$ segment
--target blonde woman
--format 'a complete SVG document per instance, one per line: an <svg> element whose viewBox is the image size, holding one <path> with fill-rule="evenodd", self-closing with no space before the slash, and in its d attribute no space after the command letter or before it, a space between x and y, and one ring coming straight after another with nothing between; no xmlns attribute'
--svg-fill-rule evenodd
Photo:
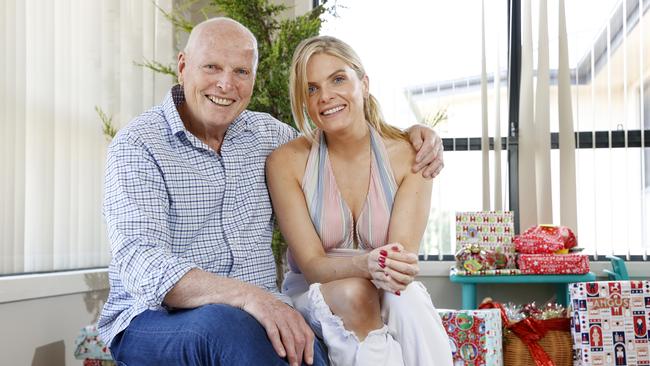
<svg viewBox="0 0 650 366"><path fill-rule="evenodd" d="M402 131L384 122L377 102L369 92L369 80L357 55L348 45L336 38L321 36L303 41L295 51L290 76L290 91L293 116L303 136L278 148L267 160L267 182L281 230L289 246L288 260L291 268L282 290L293 299L296 307L328 347L330 361L334 365L451 365L451 351L446 333L424 286L413 280L419 271L417 251L427 220L430 205L431 181L409 170L415 159L415 152ZM312 130L309 120L318 128Z"/></svg>

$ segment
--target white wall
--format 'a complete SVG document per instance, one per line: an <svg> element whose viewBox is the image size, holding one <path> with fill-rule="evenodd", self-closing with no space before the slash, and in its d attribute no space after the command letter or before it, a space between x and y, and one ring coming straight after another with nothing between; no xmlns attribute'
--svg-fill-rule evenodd
<svg viewBox="0 0 650 366"><path fill-rule="evenodd" d="M74 341L82 327L95 321L107 294L107 290L101 290L4 303L0 303L0 354L2 358L0 365L15 366L63 366L82 365L81 361L73 359ZM539 301L547 300L554 293L551 286L512 285L507 287L501 286L478 286L479 299L488 294L501 301L509 300L523 302L534 300ZM459 308L461 303L460 286L449 282L448 278L443 276L428 276L419 279L425 284L437 308Z"/></svg>
<svg viewBox="0 0 650 366"><path fill-rule="evenodd" d="M104 269L87 273L52 275L45 275L35 279L31 276L16 276L18 280L0 276L0 365L15 366L63 366L82 365L81 361L75 360L73 356L75 339L78 335L79 329L94 322L107 296L107 277ZM461 290L459 285L450 283L446 274L451 263L423 262L420 269L427 275L419 278L426 286L436 307L458 309L461 305ZM542 304L554 295L553 285L525 284L510 284L508 285L479 285L477 292L479 301L488 296L500 302L526 303L532 301ZM650 278L650 266L643 262L627 263L628 271L633 278ZM602 269L611 267L606 261L591 264L592 271L602 275ZM54 295L58 287L69 294ZM20 301L20 297L32 299Z"/></svg>
<svg viewBox="0 0 650 366"><path fill-rule="evenodd" d="M93 323L101 305L107 296L107 291L103 290L23 301L0 304L0 354L2 358L0 364L10 366L61 366L82 365L82 361L74 359L74 341L78 334L80 329L86 325Z"/></svg>

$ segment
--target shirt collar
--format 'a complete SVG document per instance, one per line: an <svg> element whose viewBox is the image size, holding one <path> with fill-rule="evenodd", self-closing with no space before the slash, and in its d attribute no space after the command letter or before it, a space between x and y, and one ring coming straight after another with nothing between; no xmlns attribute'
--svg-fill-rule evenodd
<svg viewBox="0 0 650 366"><path fill-rule="evenodd" d="M187 135L191 134L186 128L178 112L178 107L185 102L185 98L183 89L181 85L177 84L172 87L165 98L163 104L163 108L166 119L168 121L172 134L177 135L181 132ZM230 125L227 130L224 139L230 139L249 129L247 115L251 112L244 110Z"/></svg>
<svg viewBox="0 0 650 366"><path fill-rule="evenodd" d="M172 87L166 96L163 103L163 112L170 127L172 134L176 135L180 132L186 134L190 134L185 127L183 122L180 117L177 107L185 102L183 87L178 84Z"/></svg>

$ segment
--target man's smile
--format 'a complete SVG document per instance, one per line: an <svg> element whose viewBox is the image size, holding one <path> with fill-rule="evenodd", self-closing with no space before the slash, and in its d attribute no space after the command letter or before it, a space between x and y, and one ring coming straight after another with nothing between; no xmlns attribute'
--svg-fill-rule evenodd
<svg viewBox="0 0 650 366"><path fill-rule="evenodd" d="M232 99L216 97L217 96L206 95L207 99L211 101L213 103L220 106L229 106L234 103L234 100Z"/></svg>

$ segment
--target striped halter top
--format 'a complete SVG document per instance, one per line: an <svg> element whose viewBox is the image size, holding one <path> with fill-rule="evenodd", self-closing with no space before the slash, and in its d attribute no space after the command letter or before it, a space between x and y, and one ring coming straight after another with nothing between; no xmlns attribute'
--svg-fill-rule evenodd
<svg viewBox="0 0 650 366"><path fill-rule="evenodd" d="M335 177L331 165L324 134L318 129L316 133L316 142L312 144L302 183L302 187L313 224L326 252L339 248L352 249L361 249L370 250L386 244L391 212L397 185L391 169L389 158L381 136L370 126L371 159L370 164L370 177L368 190L364 205L355 222L351 211L338 189ZM289 252L289 263L292 271L300 273Z"/></svg>

